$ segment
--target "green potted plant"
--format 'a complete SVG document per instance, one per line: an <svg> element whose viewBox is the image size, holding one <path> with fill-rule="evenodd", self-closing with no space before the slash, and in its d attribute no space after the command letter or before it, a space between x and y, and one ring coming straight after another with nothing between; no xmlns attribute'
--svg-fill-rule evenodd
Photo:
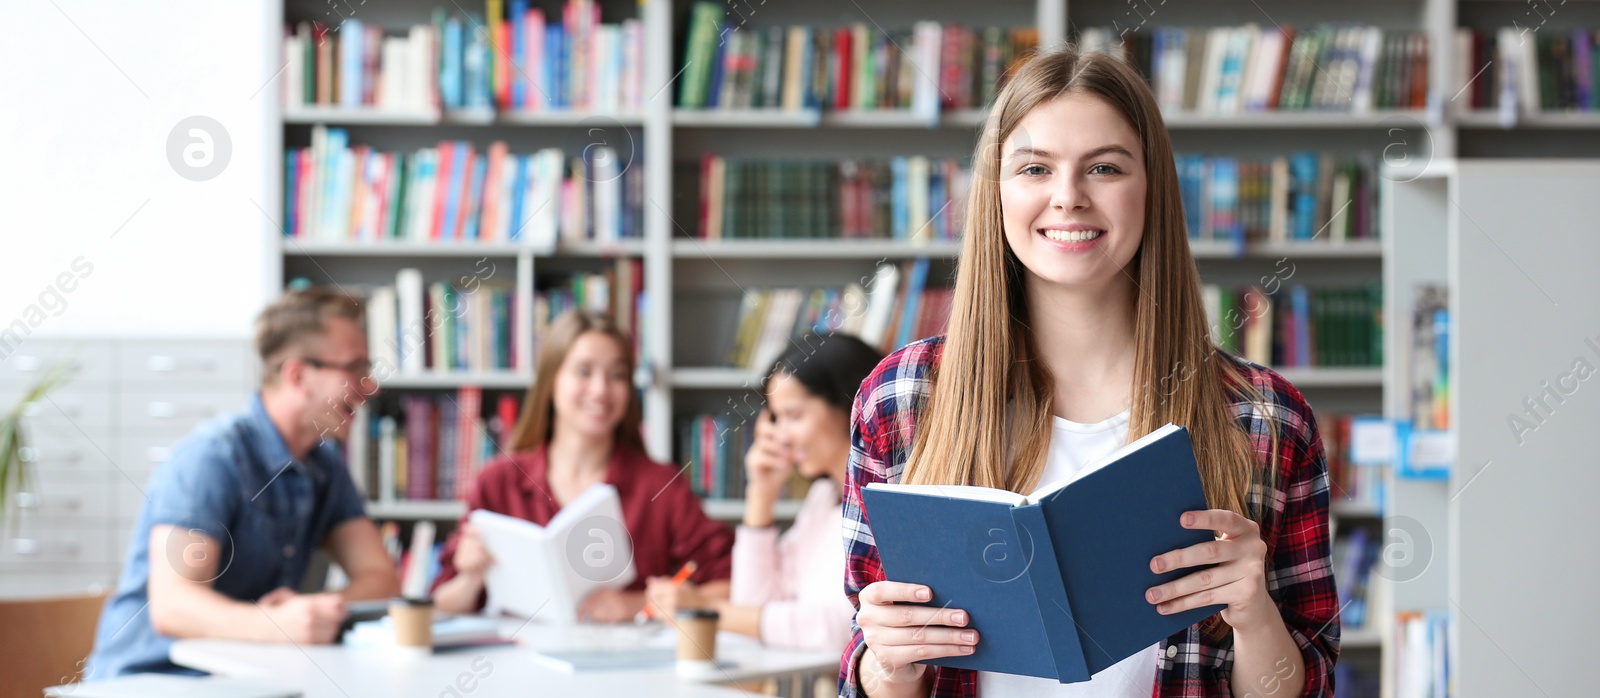
<svg viewBox="0 0 1600 698"><path fill-rule="evenodd" d="M17 510L12 505L12 499L15 493L23 490L30 481L31 461L25 457L28 437L22 423L29 405L46 399L51 392L69 380L71 372L65 364L56 364L45 370L36 382L26 389L16 404L0 418L0 511L9 512L6 521L14 526Z"/></svg>

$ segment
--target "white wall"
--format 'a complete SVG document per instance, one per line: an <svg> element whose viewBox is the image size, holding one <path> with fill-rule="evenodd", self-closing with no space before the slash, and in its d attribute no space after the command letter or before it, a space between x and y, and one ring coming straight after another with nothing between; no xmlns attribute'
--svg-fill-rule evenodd
<svg viewBox="0 0 1600 698"><path fill-rule="evenodd" d="M277 34L281 7L275 0L122 2L113 0L51 0L3 3L0 12L0 152L0 331L21 318L38 335L248 335L250 319L277 287L278 183L268 176L271 159L279 157L281 133L273 121L279 97ZM194 114L214 118L231 142L231 158L214 178L199 182L184 178L168 160L168 136L178 122ZM70 273L67 293L46 292L64 271Z"/></svg>

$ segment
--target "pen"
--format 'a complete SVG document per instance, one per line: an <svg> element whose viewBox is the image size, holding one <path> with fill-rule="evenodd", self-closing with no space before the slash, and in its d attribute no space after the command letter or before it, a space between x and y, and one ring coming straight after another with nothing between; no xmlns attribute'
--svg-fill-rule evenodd
<svg viewBox="0 0 1600 698"><path fill-rule="evenodd" d="M674 588L681 586L697 569L697 563L692 560L685 563L671 579L671 583ZM647 601L646 606L636 615L635 622L641 622L648 621L653 615L651 606Z"/></svg>

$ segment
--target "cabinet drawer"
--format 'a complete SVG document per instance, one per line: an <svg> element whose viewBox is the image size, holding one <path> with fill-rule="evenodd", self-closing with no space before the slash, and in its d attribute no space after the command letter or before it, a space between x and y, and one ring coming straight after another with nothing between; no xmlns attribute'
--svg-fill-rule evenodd
<svg viewBox="0 0 1600 698"><path fill-rule="evenodd" d="M111 490L109 480L102 479L73 483L45 482L30 482L27 490L17 492L14 502L24 517L38 516L52 519L56 517L108 517L113 515L111 509Z"/></svg>
<svg viewBox="0 0 1600 698"><path fill-rule="evenodd" d="M219 415L244 409L245 400L241 394L229 392L179 392L155 389L127 390L119 395L118 418L126 434L128 427L167 427L162 436L187 434L194 426Z"/></svg>
<svg viewBox="0 0 1600 698"><path fill-rule="evenodd" d="M0 362L0 383L9 386L26 386L34 383L53 365L64 363L72 369L73 382L96 384L110 382L114 377L115 363L111 346L103 340L88 341L28 339Z"/></svg>
<svg viewBox="0 0 1600 698"><path fill-rule="evenodd" d="M111 531L108 524L96 521L58 523L47 526L24 526L23 530L6 535L0 548L0 562L19 563L76 563L109 565L116 562L111 541Z"/></svg>
<svg viewBox="0 0 1600 698"><path fill-rule="evenodd" d="M107 387L96 388L74 384L68 384L52 392L44 399L30 403L23 407L23 416L26 421L37 424L64 426L70 434L80 428L86 431L95 430L109 433L108 427L112 424L113 394ZM8 391L0 388L0 408L9 409L21 399L23 388Z"/></svg>
<svg viewBox="0 0 1600 698"><path fill-rule="evenodd" d="M119 571L119 566L110 564L94 565L41 565L36 562L0 566L0 598L11 599L56 597L83 594L97 594L113 590ZM53 566L55 569L40 569Z"/></svg>
<svg viewBox="0 0 1600 698"><path fill-rule="evenodd" d="M159 342L125 342L119 348L119 378L126 384L151 383L165 383L175 380L199 380L211 382L216 385L235 386L248 386L254 373L253 358L244 342L202 341L186 342L163 341Z"/></svg>
<svg viewBox="0 0 1600 698"><path fill-rule="evenodd" d="M97 446L83 439L73 442L60 441L24 447L21 451L22 458L29 463L31 482L37 482L47 486L55 484L68 485L103 480L116 475L118 469Z"/></svg>

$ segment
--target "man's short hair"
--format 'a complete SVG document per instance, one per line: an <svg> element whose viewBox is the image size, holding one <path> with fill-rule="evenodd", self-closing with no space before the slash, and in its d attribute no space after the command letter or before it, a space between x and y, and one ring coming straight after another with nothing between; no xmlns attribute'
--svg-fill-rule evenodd
<svg viewBox="0 0 1600 698"><path fill-rule="evenodd" d="M255 320L254 343L261 365L263 386L276 383L279 368L291 354L305 351L325 335L326 329L325 321L330 318L346 318L364 328L364 307L361 301L341 291L323 287L310 287L285 293L282 297L262 310Z"/></svg>

